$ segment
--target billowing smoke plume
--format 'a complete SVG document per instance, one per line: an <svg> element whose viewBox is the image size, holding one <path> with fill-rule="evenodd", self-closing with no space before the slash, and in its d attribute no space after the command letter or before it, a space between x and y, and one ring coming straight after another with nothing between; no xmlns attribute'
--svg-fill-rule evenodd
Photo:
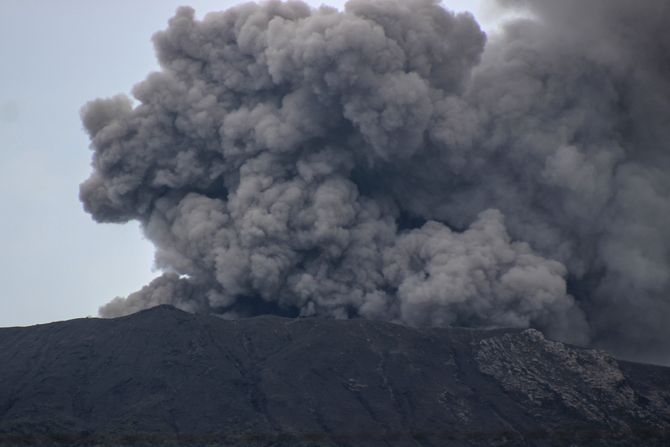
<svg viewBox="0 0 670 447"><path fill-rule="evenodd" d="M536 327L559 339L608 347L631 357L659 358L670 339L670 65L670 4L665 0L536 0L501 0L502 7L528 8L535 18L513 22L488 41L471 15L450 13L433 0L351 0L343 12L325 7L315 10L298 1L247 4L195 21L193 9L183 7L154 41L162 69L134 87L137 106L124 96L92 101L83 108L83 122L92 139L94 173L80 188L86 210L102 223L138 220L157 249L156 264L167 273L125 299L117 298L100 309L103 316L121 315L164 302L195 312L212 312L232 317L267 312L390 320L413 325L441 325Z"/></svg>

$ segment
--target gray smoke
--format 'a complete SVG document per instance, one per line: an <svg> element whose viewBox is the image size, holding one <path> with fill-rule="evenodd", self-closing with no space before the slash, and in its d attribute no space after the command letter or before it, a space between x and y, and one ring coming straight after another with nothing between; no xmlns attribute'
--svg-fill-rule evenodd
<svg viewBox="0 0 670 447"><path fill-rule="evenodd" d="M470 14L453 14L432 0L351 0L343 12L325 7L315 9L296 1L247 4L195 20L192 8L180 8L166 30L153 37L161 68L132 90L138 106L124 96L92 101L83 108L82 117L94 150L92 175L80 188L86 210L99 222L139 221L156 248L156 265L166 273L127 298L117 298L100 309L101 316L114 317L166 302L192 312L213 312L230 318L267 312L348 318L357 316L416 325L492 327L536 327L561 340L604 347L631 358L666 359L670 334L670 156L670 3L664 0L561 0L500 0L503 7L529 9L535 18L514 21L489 41Z"/></svg>

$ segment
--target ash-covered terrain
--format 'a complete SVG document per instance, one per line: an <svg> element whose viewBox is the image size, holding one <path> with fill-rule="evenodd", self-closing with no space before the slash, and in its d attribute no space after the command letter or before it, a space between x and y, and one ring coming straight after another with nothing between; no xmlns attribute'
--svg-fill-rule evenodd
<svg viewBox="0 0 670 447"><path fill-rule="evenodd" d="M0 445L202 445L275 446L664 446L670 439L670 368L618 361L600 351L582 349L547 340L537 330L414 329L390 323L365 320L291 319L269 316L231 321L214 316L190 314L165 305L117 319L81 319L23 328L0 328Z"/></svg>

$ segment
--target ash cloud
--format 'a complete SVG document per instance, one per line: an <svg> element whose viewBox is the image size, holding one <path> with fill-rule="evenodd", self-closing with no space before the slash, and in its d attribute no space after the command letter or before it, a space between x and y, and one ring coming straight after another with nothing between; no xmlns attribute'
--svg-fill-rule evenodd
<svg viewBox="0 0 670 447"><path fill-rule="evenodd" d="M604 347L631 358L657 360L666 354L670 328L670 191L668 146L670 128L670 6L667 2L500 0L502 7L529 9L535 18L513 21L489 41L470 14L452 14L432 0L351 0L342 12L326 7L315 9L296 1L243 5L196 20L192 8L180 8L166 29L153 37L161 69L134 87L135 106L124 96L92 101L82 109L82 120L93 144L93 172L80 188L85 209L99 222L139 221L156 248L156 264L166 273L129 297L116 299L101 308L101 316L118 316L165 302L193 312L213 312L230 318L262 312L382 319L418 326L536 327L561 340Z"/></svg>

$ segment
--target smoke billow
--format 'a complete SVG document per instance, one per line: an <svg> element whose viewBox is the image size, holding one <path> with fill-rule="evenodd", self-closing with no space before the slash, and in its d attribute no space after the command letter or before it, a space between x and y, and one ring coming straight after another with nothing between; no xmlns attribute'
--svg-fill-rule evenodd
<svg viewBox="0 0 670 447"><path fill-rule="evenodd" d="M196 20L192 8L180 8L166 30L153 37L161 69L133 88L138 106L123 96L89 102L81 113L94 150L92 175L80 188L86 210L99 222L139 221L156 248L156 263L165 273L139 291L101 307L102 316L118 316L165 302L193 312L211 312L232 317L268 312L390 320L413 325L442 325L536 327L561 340L607 347L624 356L652 359L664 354L670 334L670 152L670 4L664 0L629 1L621 0L500 0L501 8L527 8L534 18L513 21L489 40L470 14L452 14L433 0L351 0L342 12L325 6L315 10L298 1L246 4Z"/></svg>

